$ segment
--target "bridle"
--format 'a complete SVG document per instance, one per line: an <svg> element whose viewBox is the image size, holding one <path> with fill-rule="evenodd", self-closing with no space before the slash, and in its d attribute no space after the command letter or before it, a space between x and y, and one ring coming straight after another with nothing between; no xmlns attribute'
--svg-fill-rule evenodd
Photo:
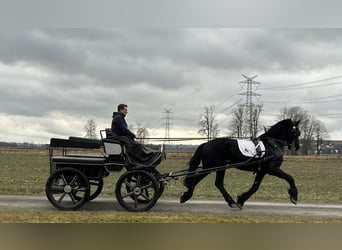
<svg viewBox="0 0 342 250"><path fill-rule="evenodd" d="M293 126L293 127L286 139L280 139L269 137L264 137L264 139L268 140L277 144L277 145L282 147L287 146L290 151L294 142L296 150L300 149L299 148L299 141L300 131L297 126Z"/></svg>
<svg viewBox="0 0 342 250"><path fill-rule="evenodd" d="M299 141L300 131L297 126L293 126L293 127L289 135L289 140L286 141L286 145L290 151L292 147L293 142L295 145L295 149L298 150L299 148Z"/></svg>

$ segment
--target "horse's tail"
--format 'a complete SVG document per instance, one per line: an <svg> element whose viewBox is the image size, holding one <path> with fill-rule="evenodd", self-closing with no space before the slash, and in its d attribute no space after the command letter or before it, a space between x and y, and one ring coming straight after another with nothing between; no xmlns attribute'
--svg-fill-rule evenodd
<svg viewBox="0 0 342 250"><path fill-rule="evenodd" d="M203 143L197 148L194 154L190 160L189 163L189 167L188 171L191 172L196 170L199 166L201 162L202 158L202 152L204 147L206 143ZM187 176L184 181L184 185L188 187L191 185L191 179L190 175L189 177Z"/></svg>
<svg viewBox="0 0 342 250"><path fill-rule="evenodd" d="M191 171L195 171L198 167L202 159L202 154L203 148L206 143L204 143L200 145L196 150L194 154L190 160L189 163L189 172Z"/></svg>

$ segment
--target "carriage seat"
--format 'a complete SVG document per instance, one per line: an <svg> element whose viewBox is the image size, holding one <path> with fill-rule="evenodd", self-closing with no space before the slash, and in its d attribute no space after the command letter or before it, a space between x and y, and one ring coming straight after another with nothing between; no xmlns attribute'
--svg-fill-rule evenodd
<svg viewBox="0 0 342 250"><path fill-rule="evenodd" d="M126 153L124 144L118 140L114 134L112 133L111 128L106 128L105 131L104 129L106 137L104 139L101 132L101 135L102 141L104 145L105 153L108 155L121 155Z"/></svg>
<svg viewBox="0 0 342 250"><path fill-rule="evenodd" d="M101 140L97 139L87 138L83 137L69 136L69 139L70 141L79 142L81 143L82 142L86 144L92 144L101 146L102 144Z"/></svg>
<svg viewBox="0 0 342 250"><path fill-rule="evenodd" d="M109 139L115 139L115 136L112 131L111 128L106 128L105 130L106 138Z"/></svg>
<svg viewBox="0 0 342 250"><path fill-rule="evenodd" d="M76 137L70 137L69 139L51 138L50 141L50 147L63 148L82 148L93 149L97 149L101 148L102 144L103 143L99 140L91 139Z"/></svg>
<svg viewBox="0 0 342 250"><path fill-rule="evenodd" d="M165 152L162 146L159 152L150 152L146 151L143 145L138 143L132 143L132 145L126 142L125 137L120 136L116 136L111 130L111 128L107 128L101 131L105 133L106 138L104 138L101 132L102 140L104 144L106 154L112 157L114 155L123 157L121 159L125 161L126 165L129 167L133 167L137 168L144 167L154 167L158 165L161 161L165 159Z"/></svg>

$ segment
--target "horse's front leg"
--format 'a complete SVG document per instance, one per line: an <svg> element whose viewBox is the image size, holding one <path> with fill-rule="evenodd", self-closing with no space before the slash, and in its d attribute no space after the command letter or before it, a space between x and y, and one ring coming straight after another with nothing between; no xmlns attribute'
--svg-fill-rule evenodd
<svg viewBox="0 0 342 250"><path fill-rule="evenodd" d="M297 204L298 198L298 191L294 181L293 177L285 172L279 168L275 168L277 169L272 169L269 173L269 174L280 178L285 180L289 183L290 187L288 191L288 192L290 196L290 200L293 204Z"/></svg>
<svg viewBox="0 0 342 250"><path fill-rule="evenodd" d="M266 173L262 170L258 172L255 177L254 182L251 188L246 192L239 196L238 195L237 205L240 209L242 208L244 204L258 189Z"/></svg>
<svg viewBox="0 0 342 250"><path fill-rule="evenodd" d="M217 171L216 174L215 186L217 187L230 207L236 207L236 203L231 196L226 190L224 186L224 182L225 170L221 171Z"/></svg>

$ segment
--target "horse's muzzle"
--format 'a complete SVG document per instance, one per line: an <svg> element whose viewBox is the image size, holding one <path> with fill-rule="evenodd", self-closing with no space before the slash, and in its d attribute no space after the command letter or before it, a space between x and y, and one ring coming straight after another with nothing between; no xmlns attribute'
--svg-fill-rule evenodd
<svg viewBox="0 0 342 250"><path fill-rule="evenodd" d="M298 136L295 140L295 146L294 144L295 148L295 151L299 150L300 146Z"/></svg>

